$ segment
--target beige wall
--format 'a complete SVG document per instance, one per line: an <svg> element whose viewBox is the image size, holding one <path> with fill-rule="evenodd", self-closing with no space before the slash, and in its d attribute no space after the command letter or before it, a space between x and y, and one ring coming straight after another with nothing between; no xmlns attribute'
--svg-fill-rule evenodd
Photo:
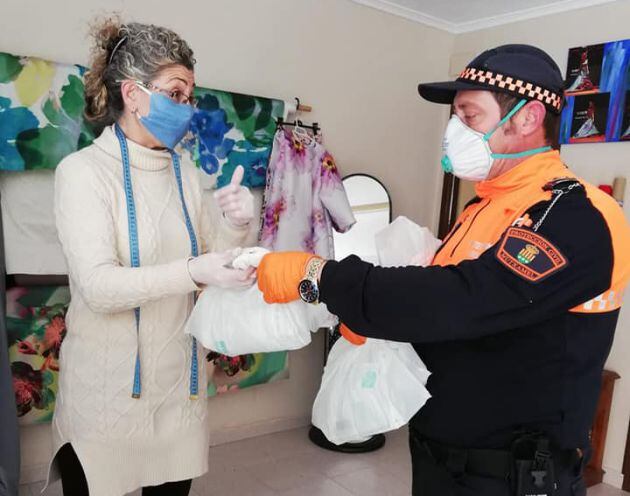
<svg viewBox="0 0 630 496"><path fill-rule="evenodd" d="M455 36L342 0L211 0L200 2L160 2L145 0L71 0L52 2L25 0L4 0L1 11L0 51L43 57L61 62L88 63L87 23L93 15L106 9L122 11L126 18L169 26L185 37L193 47L198 61L197 82L204 86L291 100L296 95L316 110L304 119L320 121L328 144L344 173L367 172L378 176L392 192L395 214L404 214L425 225L434 226L439 208L439 145L446 116L440 108L421 102L416 93L416 84L421 80L445 79ZM310 409L321 375L323 352L321 334L309 348L290 355L290 380L245 391L211 401L213 443L308 423ZM26 480L38 479L49 455L47 427L24 429L23 455Z"/></svg>
<svg viewBox="0 0 630 496"><path fill-rule="evenodd" d="M546 17L463 35L457 36L452 64L461 68L474 54L487 48L507 43L528 43L536 45L549 52L565 73L567 59L567 51L571 47L630 38L630 29L628 22L630 15L630 2L616 2L611 4ZM619 487L621 483L621 472L626 436L630 414L630 361L628 357L630 350L630 296L626 294L625 303L618 325L615 342L607 367L618 372L622 376L616 385L604 463L607 473L605 480ZM630 175L630 147L625 143L609 144L586 144L563 146L562 155L566 162L575 172L594 184L611 184L615 175ZM630 219L630 194L626 193L625 213Z"/></svg>

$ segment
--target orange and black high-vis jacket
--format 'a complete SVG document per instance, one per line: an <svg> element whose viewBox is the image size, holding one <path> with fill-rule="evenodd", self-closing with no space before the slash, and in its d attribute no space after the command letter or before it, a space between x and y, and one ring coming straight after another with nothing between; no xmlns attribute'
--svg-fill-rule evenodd
<svg viewBox="0 0 630 496"><path fill-rule="evenodd" d="M321 279L321 300L355 332L368 337L411 342L432 373L427 386L433 396L410 422L415 432L438 442L461 447L508 447L515 433L526 429L546 432L559 449L588 447L588 436L600 389L602 371L611 347L624 289L630 278L630 228L616 200L574 176L561 160L558 151L551 151L533 156L501 176L476 184L477 197L468 205L444 241L430 267L379 268L354 257L326 264Z"/></svg>

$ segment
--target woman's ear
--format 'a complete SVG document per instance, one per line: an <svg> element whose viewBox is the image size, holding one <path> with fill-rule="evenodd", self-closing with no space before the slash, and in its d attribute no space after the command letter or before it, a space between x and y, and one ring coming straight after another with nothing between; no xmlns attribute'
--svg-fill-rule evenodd
<svg viewBox="0 0 630 496"><path fill-rule="evenodd" d="M134 114L138 109L139 104L138 100L139 94L139 89L137 85L138 84L131 80L126 80L121 83L121 93L126 110L127 108Z"/></svg>

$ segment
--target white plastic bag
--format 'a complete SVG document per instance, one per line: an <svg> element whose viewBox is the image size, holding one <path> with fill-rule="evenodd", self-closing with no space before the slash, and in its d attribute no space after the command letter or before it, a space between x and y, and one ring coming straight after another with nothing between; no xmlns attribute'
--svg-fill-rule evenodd
<svg viewBox="0 0 630 496"><path fill-rule="evenodd" d="M380 265L385 267L406 266L411 265L426 266L431 262L441 242L427 228L419 226L406 217L400 215L391 224L376 234L375 241Z"/></svg>
<svg viewBox="0 0 630 496"><path fill-rule="evenodd" d="M369 338L362 346L356 346L341 338L335 344L329 354L320 389L313 406L312 423L324 433L327 439L336 444L361 441L379 433L397 429L406 424L430 397L425 385L430 373L411 345Z"/></svg>
<svg viewBox="0 0 630 496"><path fill-rule="evenodd" d="M396 429L406 424L431 396L425 386L430 373L410 344L376 339L367 339L364 345L354 345L340 337L330 352L320 388L313 407L312 423L323 431L327 439L336 444L362 441L376 434ZM398 217L395 221L376 235L375 239L380 266L429 265L441 243L427 228L422 228L405 217Z"/></svg>
<svg viewBox="0 0 630 496"><path fill-rule="evenodd" d="M273 352L299 349L311 343L311 333L323 327L334 327L338 320L328 312L325 304L311 305L298 301L285 304L266 304L257 285L244 289L225 289L210 287L204 290L198 299L185 328L185 332L194 336L207 349L230 356L234 356L252 353ZM245 249L232 263L233 267L244 268L258 265L266 252L259 249Z"/></svg>
<svg viewBox="0 0 630 496"><path fill-rule="evenodd" d="M244 290L232 290L210 287L203 291L196 304L186 326L186 333L191 334L206 348L230 356L254 353L282 351L302 348L311 342L311 333L323 327L333 327L336 321L323 304L315 306L299 301L286 304L267 304L256 285Z"/></svg>

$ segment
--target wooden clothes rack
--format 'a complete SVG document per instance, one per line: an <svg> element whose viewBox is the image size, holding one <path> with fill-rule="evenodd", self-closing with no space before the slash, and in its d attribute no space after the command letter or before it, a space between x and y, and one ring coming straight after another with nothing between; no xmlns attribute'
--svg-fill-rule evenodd
<svg viewBox="0 0 630 496"><path fill-rule="evenodd" d="M295 97L294 102L289 102L285 101L285 111L283 117L285 121L288 117L288 114L302 112L307 113L312 112L313 109L311 105L302 104L299 98Z"/></svg>

